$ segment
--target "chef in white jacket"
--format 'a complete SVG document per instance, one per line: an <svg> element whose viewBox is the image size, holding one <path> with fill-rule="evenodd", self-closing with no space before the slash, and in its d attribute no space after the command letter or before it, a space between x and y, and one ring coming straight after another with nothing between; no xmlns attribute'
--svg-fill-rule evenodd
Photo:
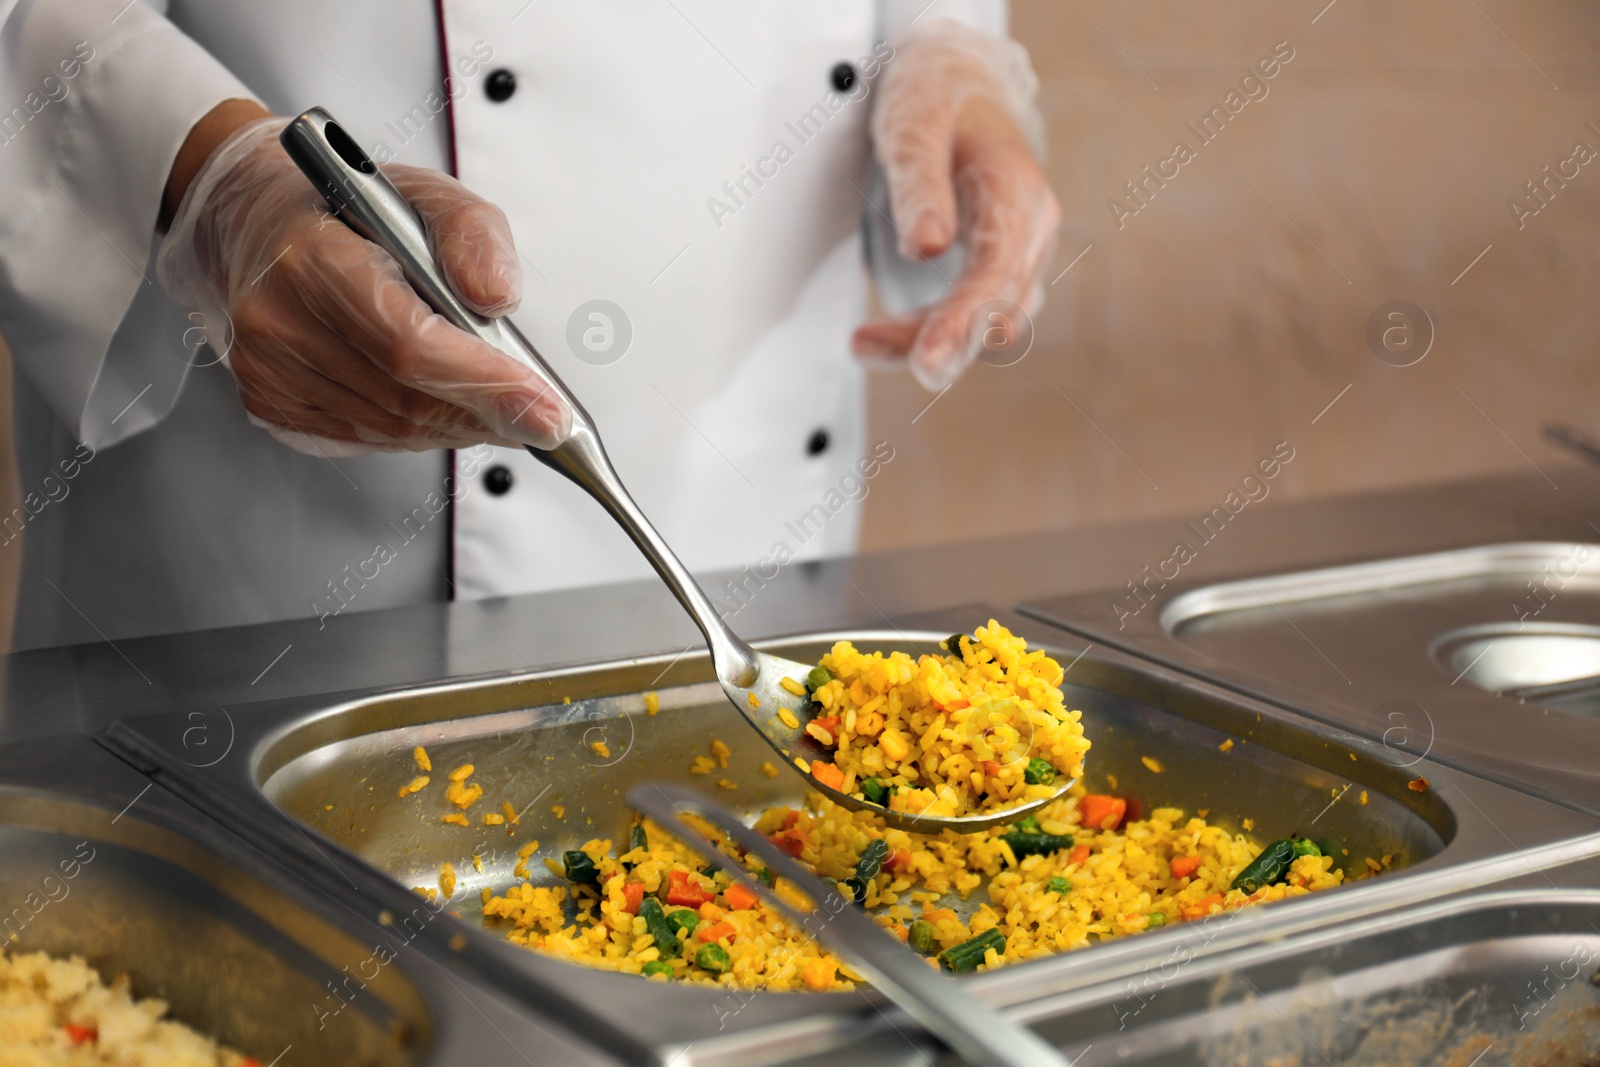
<svg viewBox="0 0 1600 1067"><path fill-rule="evenodd" d="M377 251L330 218L275 142L285 117L322 104L389 170L438 235L444 269L463 298L490 314L509 313L594 416L624 481L691 568L701 570L848 553L855 542L859 498L894 446L864 439L862 357L903 361L933 391L947 387L973 357L974 317L992 299L1035 307L1059 212L1033 158L1040 147L1032 73L995 0L815 0L803 3L661 0L583 2L237 0L18 0L0 5L0 329L13 353L22 508L0 522L0 551L25 551L15 645L28 647L304 616L327 622L345 611L624 580L649 572L597 505L517 447L548 439L562 415L517 365L428 313ZM868 257L884 286L919 269L941 288L865 325Z"/></svg>

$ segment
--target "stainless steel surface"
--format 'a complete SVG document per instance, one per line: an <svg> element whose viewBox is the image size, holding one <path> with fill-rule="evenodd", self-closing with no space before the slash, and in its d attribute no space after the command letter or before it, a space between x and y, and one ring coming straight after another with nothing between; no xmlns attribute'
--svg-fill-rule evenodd
<svg viewBox="0 0 1600 1067"><path fill-rule="evenodd" d="M866 977L876 990L968 1061L983 1067L1067 1067L1065 1060L1023 1026L1013 1024L983 1004L966 996L954 981L927 967L927 963L816 876L725 810L694 790L668 783L644 783L628 791L629 804L665 827L678 825L680 833L693 828L678 817L685 813L698 813L764 862L769 870L795 883L813 906L802 911L735 864L728 866L732 874Z"/></svg>
<svg viewBox="0 0 1600 1067"><path fill-rule="evenodd" d="M1575 871L1534 886L1461 896L1211 958L1198 958L1180 940L1164 962L1123 985L1031 1005L1032 1025L1079 1067L1166 1065L1174 1067L1385 1067L1435 1064L1447 1067L1582 1067L1600 1056L1600 986L1592 980L1600 959L1600 894ZM796 1059L789 1067L912 1067L930 1062L930 1051L879 1035L840 1054ZM1204 930L1188 932L1190 946L1203 938Z"/></svg>
<svg viewBox="0 0 1600 1067"><path fill-rule="evenodd" d="M241 703L333 693L684 651L701 638L659 581L643 580L618 585L365 612L359 600L337 616L27 651L1 659L0 742L72 731L94 733L118 718L179 708L204 710ZM726 591L732 582L746 590L739 598L721 592L746 637L767 637L811 629L883 626L884 620L966 603L1008 603L1117 586L1168 553L1187 527L1181 516L794 563L769 580L735 570L700 575L704 589ZM1547 467L1561 491L1534 474L1307 500L1273 499L1251 509L1182 571L1187 581L1304 569L1359 558L1396 556L1501 541L1593 538L1593 500L1600 496L1600 469Z"/></svg>
<svg viewBox="0 0 1600 1067"><path fill-rule="evenodd" d="M810 666L756 652L729 627L718 610L632 498L607 455L597 429L587 412L509 318L487 318L472 311L454 293L437 265L433 241L422 220L391 182L326 111L315 107L290 122L281 135L282 144L339 219L394 257L413 289L450 322L537 371L570 417L568 430L541 447L527 446L532 455L585 490L627 533L696 624L710 649L716 674L728 698L786 762L831 762L831 755L799 726L789 728L777 715L780 706L798 709L800 701L780 688L783 677L803 681ZM816 788L848 808L871 811L904 829L974 831L1028 814L1050 802L1048 798L1000 812L958 818L896 812L827 786L802 771Z"/></svg>
<svg viewBox="0 0 1600 1067"><path fill-rule="evenodd" d="M1449 632L1437 638L1429 650L1435 659L1459 681L1483 690L1546 706L1546 698L1559 697L1577 688L1593 688L1600 676L1600 627L1585 624L1517 622L1476 625Z"/></svg>
<svg viewBox="0 0 1600 1067"><path fill-rule="evenodd" d="M516 843L536 837L542 846L529 865L536 879L545 875L539 859L625 829L630 817L623 793L638 782L663 779L704 785L687 767L715 736L729 742L731 795L746 812L799 798L803 781L793 774L772 781L758 772L766 750L741 738L740 721L719 698L707 657L681 655L368 694L342 701L286 701L229 709L231 750L221 759L193 744L195 722L184 713L148 717L115 727L113 743L162 782L331 894L372 910L406 898L406 887L435 883L440 863L450 859L461 873L462 931L474 923L479 889L510 883ZM1596 821L1423 761L1405 767L1379 746L1114 651L1065 645L1052 649L1070 667L1067 700L1086 712L1092 789L1110 784L1139 804L1209 809L1212 821L1233 827L1249 816L1261 841L1311 829L1346 841L1353 865L1393 853L1400 871L1334 891L1244 913L1206 950L1221 950L1425 900L1600 850ZM810 1048L831 1048L884 1022L877 1000L838 995L725 994L576 968L477 933L451 961L462 971L540 1005L559 994L597 1007L609 1026L655 1044L664 1060L692 1047L694 1063L763 1063ZM968 981L973 993L999 1008L1121 979L1170 950L1164 931L999 970ZM394 802L394 791L414 774L409 752L425 743L437 769L471 760L489 801L509 798L522 813L516 835L443 826L432 807L410 812ZM930 641L993 616L1025 633L1026 622L1004 612L965 608L901 622L897 631L846 634L876 647ZM777 649L799 660L812 659L842 634L829 631ZM603 768L587 746L598 738L626 756ZM659 715L647 715L640 693L655 689L662 699ZM1420 773L1432 783L1421 795L1406 787ZM1159 776L1143 766L1145 754L1166 764ZM476 852L485 862L482 877L465 860ZM1509 855L1506 833L1521 849Z"/></svg>
<svg viewBox="0 0 1600 1067"><path fill-rule="evenodd" d="M553 1029L538 1027L465 979L452 978L409 950L416 929L437 919L428 909L410 908L389 926L368 922L303 890L242 843L85 738L67 736L0 748L0 931L7 951L81 955L108 980L128 974L134 996L159 996L171 1005L170 1015L265 1062L295 1065L523 1064L526 1060L507 1041L564 1048L573 1063L595 1063Z"/></svg>
<svg viewBox="0 0 1600 1067"><path fill-rule="evenodd" d="M1088 637L1163 660L1239 690L1380 740L1401 758L1431 757L1593 812L1600 812L1600 725L1592 687L1545 686L1581 679L1595 670L1585 629L1600 617L1600 547L1586 542L1516 542L1211 583L1177 582L1148 586L1148 606L1130 615L1137 602L1127 590L1028 601L1021 611Z"/></svg>

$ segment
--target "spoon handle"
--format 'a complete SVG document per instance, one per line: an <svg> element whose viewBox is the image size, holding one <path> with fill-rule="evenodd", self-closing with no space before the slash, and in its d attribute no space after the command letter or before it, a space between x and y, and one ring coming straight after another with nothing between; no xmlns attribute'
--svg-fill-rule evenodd
<svg viewBox="0 0 1600 1067"><path fill-rule="evenodd" d="M412 206L328 111L315 107L292 120L279 138L286 152L326 200L335 217L391 255L417 293L445 319L536 371L569 414L563 429L548 440L526 446L533 456L570 480L599 502L634 542L704 634L720 679L738 686L752 685L760 672L756 653L729 629L697 583L630 496L607 455L592 419L539 353L508 318L486 318L469 309L452 290L437 265L431 236Z"/></svg>

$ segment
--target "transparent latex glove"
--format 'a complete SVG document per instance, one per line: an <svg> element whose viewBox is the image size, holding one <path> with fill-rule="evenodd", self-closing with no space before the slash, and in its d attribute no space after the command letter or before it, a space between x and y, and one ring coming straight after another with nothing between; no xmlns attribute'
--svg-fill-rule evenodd
<svg viewBox="0 0 1600 1067"><path fill-rule="evenodd" d="M965 246L963 268L941 300L906 314L867 323L855 330L851 344L857 355L878 359L907 359L915 378L934 392L951 384L977 355L990 320L976 321L976 311L990 300L1005 300L1034 315L1043 305L1043 274L1052 254L1061 212L1031 146L1042 145L1042 122L1032 104L1038 83L1022 47L951 20L936 20L907 39L884 69L872 122L876 154L886 176L901 257L924 260L942 254L959 238Z"/></svg>
<svg viewBox="0 0 1600 1067"><path fill-rule="evenodd" d="M447 322L417 297L390 256L340 223L277 142L285 120L273 118L245 125L216 150L192 183L159 250L156 272L173 301L201 313L211 345L232 369L248 418L296 450L332 455L464 447L483 442L551 447L570 432L570 412L536 372ZM444 274L461 299L484 315L502 315L516 306L520 297L520 270L505 215L447 175L423 168L389 164L383 170L415 207L433 233Z"/></svg>

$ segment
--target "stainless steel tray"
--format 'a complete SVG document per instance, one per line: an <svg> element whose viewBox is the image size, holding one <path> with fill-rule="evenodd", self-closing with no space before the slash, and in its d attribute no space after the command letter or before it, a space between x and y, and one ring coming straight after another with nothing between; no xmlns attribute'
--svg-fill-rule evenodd
<svg viewBox="0 0 1600 1067"><path fill-rule="evenodd" d="M120 723L105 738L116 750L323 889L370 911L411 899L408 886L436 883L439 864L450 859L460 875L462 949L442 957L449 964L549 1012L553 1003L584 1005L618 1033L654 1046L664 1060L690 1047L694 1064L771 1062L807 1049L825 1049L889 1024L872 994L752 994L655 984L562 964L475 930L479 886L509 884L515 844L536 836L543 847L528 866L540 876L540 858L627 827L623 795L635 782L657 779L710 787L687 768L715 736L733 751L725 774L738 788L717 795L751 811L801 795L791 775L768 781L757 769L767 754L714 686L703 656L666 656L553 672L480 679L316 702L288 701L248 708L200 709ZM1397 907L1600 850L1596 821L1432 764L1399 767L1384 748L1115 652L1065 646L1051 649L1069 668L1068 700L1082 709L1094 747L1087 784L1099 788L1115 775L1118 791L1145 806L1205 807L1224 826L1251 816L1263 841L1299 830L1344 838L1354 861L1392 853L1402 870L1332 892L1239 914L1206 953ZM1162 936L1151 934L1009 968L970 981L976 994L1007 1008L1134 973L1164 952ZM394 791L414 774L410 753L426 744L437 773L470 760L489 798L512 798L523 820L516 836L445 826L396 802ZM807 635L771 647L798 660L814 659L841 636L870 647L922 649L996 615L1025 634L1029 624L1006 613L972 609L920 620L925 629ZM646 714L643 693L659 693L660 714ZM1507 855L1504 828L1516 833L1520 851ZM1431 784L1420 794L1406 786L1421 773ZM1142 757L1152 756L1167 768L1152 774ZM469 862L474 852L486 862L480 877ZM604 740L611 755L594 754L595 740Z"/></svg>
<svg viewBox="0 0 1600 1067"><path fill-rule="evenodd" d="M107 978L128 974L135 996L159 996L171 1004L170 1015L279 1067L474 1064L484 1067L525 1065L521 1048L542 1047L571 1065L594 1063L559 1030L539 1025L468 980L452 976L410 949L415 930L438 921L424 909L398 913L391 924L370 922L316 893L83 735L64 735L0 747L0 931L10 951L81 955Z"/></svg>
<svg viewBox="0 0 1600 1067"><path fill-rule="evenodd" d="M1141 574L1131 587L1027 602L1018 611L1101 643L1160 660L1234 689L1375 739L1403 758L1429 757L1600 814L1600 627L1600 545L1537 542L1495 545L1201 585Z"/></svg>
<svg viewBox="0 0 1600 1067"><path fill-rule="evenodd" d="M1559 878L1543 886L1470 894L1220 956L1201 958L1176 937L1166 960L1121 986L1034 1004L1027 1013L1033 1025L1079 1067L1189 1067L1386 1067L1427 1064L1453 1067L1582 1067L1600 1058L1600 987L1592 980L1600 963L1600 891L1584 887L1581 878ZM797 1058L789 1067L917 1067L935 1058L932 1050L881 1036L859 1043L842 1055Z"/></svg>

